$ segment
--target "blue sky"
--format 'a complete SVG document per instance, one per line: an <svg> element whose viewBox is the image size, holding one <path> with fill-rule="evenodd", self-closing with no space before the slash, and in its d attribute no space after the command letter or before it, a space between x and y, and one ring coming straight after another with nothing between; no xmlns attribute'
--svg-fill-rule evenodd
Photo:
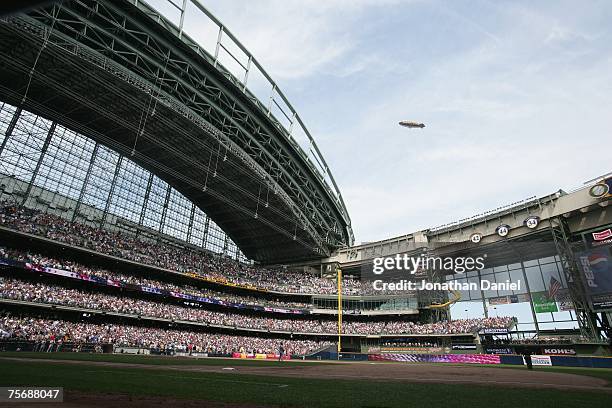
<svg viewBox="0 0 612 408"><path fill-rule="evenodd" d="M352 219L357 242L377 240L447 223L531 196L577 187L587 180L612 170L609 159L612 135L612 1L460 1L328 0L322 1L266 0L212 0L201 2L219 18L257 58L285 92L316 139L337 180ZM189 20L185 28L202 42L215 41L217 36L198 27L199 20ZM399 127L396 122L405 119L425 122L427 128L411 130Z"/></svg>

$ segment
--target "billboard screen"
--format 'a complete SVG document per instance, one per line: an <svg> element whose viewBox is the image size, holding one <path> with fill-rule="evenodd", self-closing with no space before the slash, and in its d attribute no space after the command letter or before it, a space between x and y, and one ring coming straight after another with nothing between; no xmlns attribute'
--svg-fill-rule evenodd
<svg viewBox="0 0 612 408"><path fill-rule="evenodd" d="M579 270L582 275L587 295L592 306L595 311L600 311L612 309L612 246L608 245L591 249L577 253L577 261Z"/></svg>
<svg viewBox="0 0 612 408"><path fill-rule="evenodd" d="M612 226L608 226L598 230L583 234L586 245L590 248L595 248L604 246L608 246L612 245Z"/></svg>

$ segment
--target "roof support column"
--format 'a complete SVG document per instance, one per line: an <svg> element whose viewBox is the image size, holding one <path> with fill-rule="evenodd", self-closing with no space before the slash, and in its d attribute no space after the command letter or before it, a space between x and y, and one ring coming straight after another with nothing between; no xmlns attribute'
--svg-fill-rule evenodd
<svg viewBox="0 0 612 408"><path fill-rule="evenodd" d="M3 151L10 136L12 136L13 131L20 116L22 110L21 108L17 108L5 132L5 137L1 145L0 146L0 155L1 155Z"/></svg>
<svg viewBox="0 0 612 408"><path fill-rule="evenodd" d="M38 174L43 160L46 155L47 150L51 140L56 128L57 122L52 122L42 147L40 155L31 178L29 182L21 204L23 206L27 201L31 192L34 182Z"/></svg>
<svg viewBox="0 0 612 408"><path fill-rule="evenodd" d="M536 333L536 335L539 335L539 326L537 318L537 316L531 295L532 291L531 291L528 279L526 273L525 268L522 257L520 261L521 267L521 269L527 292L529 295L529 303L532 316Z"/></svg>
<svg viewBox="0 0 612 408"><path fill-rule="evenodd" d="M150 172L146 187L144 199L142 208L141 213L139 217L138 225L141 227L143 226L144 218L147 210L150 194L153 178L153 173ZM140 228L137 232L137 236L138 236L140 232Z"/></svg>
<svg viewBox="0 0 612 408"><path fill-rule="evenodd" d="M195 204L192 203L192 206L190 216L187 233L186 239L187 243L190 243L190 239L192 234L193 226L195 211Z"/></svg>
<svg viewBox="0 0 612 408"><path fill-rule="evenodd" d="M227 254L228 249L229 245L229 238L227 234L225 234L224 240L223 251L223 255L226 256Z"/></svg>
<svg viewBox="0 0 612 408"><path fill-rule="evenodd" d="M483 308L484 316L486 318L490 317L489 316L488 312L489 313L487 304L484 292L482 289L482 278L480 270L477 270L477 274L479 282L481 299Z"/></svg>
<svg viewBox="0 0 612 408"><path fill-rule="evenodd" d="M123 156L119 156L115 169L109 193L103 214L102 219L100 223L100 227L104 227L106 222L111 203L114 192L118 178L118 176L121 166L123 160Z"/></svg>
<svg viewBox="0 0 612 408"><path fill-rule="evenodd" d="M206 215L205 225L204 228L202 242L202 248L206 249L207 239L209 231L209 223L210 219L208 215Z"/></svg>
<svg viewBox="0 0 612 408"><path fill-rule="evenodd" d="M168 184L164 204L162 211L162 215L160 221L159 229L158 232L160 236L161 237L166 219L169 202L172 187Z"/></svg>
<svg viewBox="0 0 612 408"><path fill-rule="evenodd" d="M73 222L75 221L77 216L78 216L79 212L86 189L89 182L94 164L96 160L99 149L99 143L96 142L94 147L87 171L79 195L71 220Z"/></svg>

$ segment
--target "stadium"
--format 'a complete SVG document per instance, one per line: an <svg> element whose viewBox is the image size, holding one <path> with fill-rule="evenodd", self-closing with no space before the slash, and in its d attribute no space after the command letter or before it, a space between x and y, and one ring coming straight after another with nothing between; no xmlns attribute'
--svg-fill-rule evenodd
<svg viewBox="0 0 612 408"><path fill-rule="evenodd" d="M572 190L535 196L453 222L374 242L356 244L349 211L331 169L305 123L272 77L231 31L198 0L164 1L175 17L140 0L67 0L18 3L0 18L0 379L1 403L45 402L51 406L141 406L282 407L530 406L609 406L612 390L612 214L607 206L612 198L612 174L604 174ZM196 41L185 27L191 20L207 26L209 43Z"/></svg>

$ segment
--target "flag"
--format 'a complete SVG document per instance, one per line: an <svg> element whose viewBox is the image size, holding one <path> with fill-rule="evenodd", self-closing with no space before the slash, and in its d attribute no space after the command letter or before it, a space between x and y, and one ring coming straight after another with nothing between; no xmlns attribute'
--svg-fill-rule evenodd
<svg viewBox="0 0 612 408"><path fill-rule="evenodd" d="M548 294L550 299L553 300L555 299L558 292L561 288L562 286L560 282L558 280L551 276L551 277Z"/></svg>

